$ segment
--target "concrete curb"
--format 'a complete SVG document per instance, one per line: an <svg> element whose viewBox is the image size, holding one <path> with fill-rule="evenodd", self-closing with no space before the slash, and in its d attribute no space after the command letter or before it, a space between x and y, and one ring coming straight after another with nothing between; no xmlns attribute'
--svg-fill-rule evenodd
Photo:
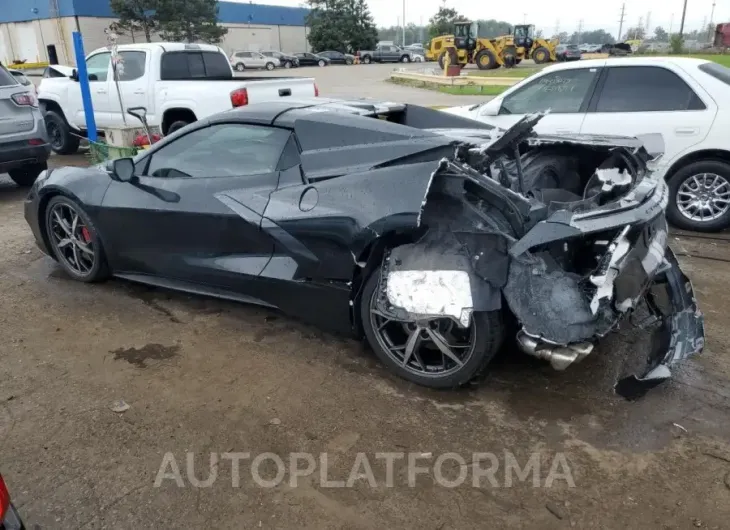
<svg viewBox="0 0 730 530"><path fill-rule="evenodd" d="M448 77L441 75L436 75L406 72L393 72L390 76L391 79L395 79L419 81L445 86L465 86L470 85L485 86L489 85L512 86L524 78L497 77L471 76Z"/></svg>

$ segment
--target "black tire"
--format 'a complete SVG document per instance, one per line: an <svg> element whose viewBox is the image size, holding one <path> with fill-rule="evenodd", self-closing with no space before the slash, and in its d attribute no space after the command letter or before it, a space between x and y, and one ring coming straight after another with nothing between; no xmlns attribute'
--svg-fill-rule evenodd
<svg viewBox="0 0 730 530"><path fill-rule="evenodd" d="M289 69L293 66L292 65L291 61L285 61L283 66L284 66L285 69Z"/></svg>
<svg viewBox="0 0 730 530"><path fill-rule="evenodd" d="M370 64L371 64L372 60L370 56L369 55L365 55L362 60L362 63L367 65Z"/></svg>
<svg viewBox="0 0 730 530"><path fill-rule="evenodd" d="M550 61L550 54L549 50L545 47L541 46L534 51L532 55L533 61L537 64L544 64Z"/></svg>
<svg viewBox="0 0 730 530"><path fill-rule="evenodd" d="M43 162L43 163L30 164L17 169L9 170L8 173L10 177L18 186L25 187L31 186L39 176L41 172L47 169L47 163Z"/></svg>
<svg viewBox="0 0 730 530"><path fill-rule="evenodd" d="M484 49L477 53L475 60L477 67L481 70L489 70L497 68L498 66L497 60L495 56L491 51L492 50Z"/></svg>
<svg viewBox="0 0 730 530"><path fill-rule="evenodd" d="M79 203L60 194L51 198L43 212L45 229L54 258L70 277L78 281L89 283L102 281L110 277L110 272L99 233L93 223ZM60 251L52 232L53 228L51 221L54 209L58 205L66 205L74 210L87 228L94 255L94 262L87 274L79 274Z"/></svg>
<svg viewBox="0 0 730 530"><path fill-rule="evenodd" d="M446 51L442 52L438 59L438 63L440 68L443 70L445 66L445 61Z"/></svg>
<svg viewBox="0 0 730 530"><path fill-rule="evenodd" d="M325 67L327 63L323 60L321 58L318 62L318 66L321 67Z"/></svg>
<svg viewBox="0 0 730 530"><path fill-rule="evenodd" d="M271 71L275 69L276 67L274 63L272 62L267 62L266 65L266 69L269 71Z"/></svg>
<svg viewBox="0 0 730 530"><path fill-rule="evenodd" d="M451 372L440 377L436 376L419 375L408 370L394 360L380 345L372 326L370 316L370 308L371 300L379 283L380 269L376 269L368 279L363 290L359 309L365 335L369 344L379 359L389 370L405 380L424 386L437 389L450 389L462 386L479 377L484 371L489 363L498 352L504 337L504 330L501 311L483 312L473 313L471 326L475 326L475 344L474 349L462 367L457 371Z"/></svg>
<svg viewBox="0 0 730 530"><path fill-rule="evenodd" d="M55 111L46 111L44 118L52 149L56 153L64 155L73 154L77 152L80 144L80 137L71 134L71 130L64 117Z"/></svg>
<svg viewBox="0 0 730 530"><path fill-rule="evenodd" d="M245 69L245 65L242 63L240 62L235 65L235 67L236 71L241 72L243 72Z"/></svg>
<svg viewBox="0 0 730 530"><path fill-rule="evenodd" d="M669 202L667 210L668 219L674 225L682 229L703 232L715 232L720 231L730 226L730 207L718 218L706 221L694 220L683 213L677 203L678 193L682 184L698 175L707 174L716 175L730 183L730 163L718 160L704 160L691 163L681 168L668 178L669 194Z"/></svg>
<svg viewBox="0 0 730 530"><path fill-rule="evenodd" d="M502 57L504 64L504 68L513 68L517 63L517 51L515 47L510 47L505 48L503 52Z"/></svg>
<svg viewBox="0 0 730 530"><path fill-rule="evenodd" d="M521 58L517 58L516 60L516 64L519 65L522 61L522 59Z"/></svg>
<svg viewBox="0 0 730 530"><path fill-rule="evenodd" d="M179 120L174 122L169 126L166 135L170 135L172 134L178 130L188 125L190 123L183 120Z"/></svg>

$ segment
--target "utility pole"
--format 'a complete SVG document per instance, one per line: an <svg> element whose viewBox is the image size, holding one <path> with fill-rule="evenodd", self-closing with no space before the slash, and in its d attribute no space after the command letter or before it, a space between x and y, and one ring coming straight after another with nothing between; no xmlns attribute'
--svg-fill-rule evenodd
<svg viewBox="0 0 730 530"><path fill-rule="evenodd" d="M713 39L712 36L714 32L714 12L716 3L713 1L710 18L709 26L707 27L708 35L708 41L711 45L713 43Z"/></svg>
<svg viewBox="0 0 730 530"><path fill-rule="evenodd" d="M671 38L671 36L673 27L674 13L672 13L670 17L669 34Z"/></svg>
<svg viewBox="0 0 730 530"><path fill-rule="evenodd" d="M685 22L686 13L687 5L687 0L684 0L683 8L680 26L679 34L680 38L683 37L684 26Z"/></svg>
<svg viewBox="0 0 730 530"><path fill-rule="evenodd" d="M625 3L623 3L621 9L620 17L619 22L619 28L617 40L618 41L620 42L622 38L622 30L625 18Z"/></svg>
<svg viewBox="0 0 730 530"><path fill-rule="evenodd" d="M561 20L557 19L556 20L554 35L557 36L558 36L560 31L560 21Z"/></svg>
<svg viewBox="0 0 730 530"><path fill-rule="evenodd" d="M403 32L402 44L404 48L406 44L406 37L405 33L406 24L405 20L406 6L406 0L402 0L402 9L403 19L402 17L403 24L403 28L402 26Z"/></svg>
<svg viewBox="0 0 730 530"><path fill-rule="evenodd" d="M643 16L640 16L636 27L634 31L634 39L635 41L638 37L638 32L641 27L643 30Z"/></svg>
<svg viewBox="0 0 730 530"><path fill-rule="evenodd" d="M578 28L576 37L578 41L580 41L582 36L583 24L583 19L580 19L578 24ZM579 44L580 42L576 43L574 44Z"/></svg>
<svg viewBox="0 0 730 530"><path fill-rule="evenodd" d="M649 35L651 31L650 21L651 19L651 12L650 10L647 14L645 27L646 35Z"/></svg>

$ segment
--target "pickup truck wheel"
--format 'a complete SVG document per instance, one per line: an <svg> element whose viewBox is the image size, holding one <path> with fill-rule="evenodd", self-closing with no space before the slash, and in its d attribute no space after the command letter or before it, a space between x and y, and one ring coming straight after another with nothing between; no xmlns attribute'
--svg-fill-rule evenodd
<svg viewBox="0 0 730 530"><path fill-rule="evenodd" d="M271 71L275 69L275 64L271 62L267 62L266 65L266 69L269 71Z"/></svg>
<svg viewBox="0 0 730 530"><path fill-rule="evenodd" d="M9 170L8 173L11 179L19 186L24 187L28 187L32 185L40 174L43 171L47 169L47 164L45 163L30 164L13 170Z"/></svg>
<svg viewBox="0 0 730 530"><path fill-rule="evenodd" d="M64 155L76 153L79 147L80 141L79 137L73 135L65 119L55 111L47 111L44 117L45 123L51 146L54 152Z"/></svg>
<svg viewBox="0 0 730 530"><path fill-rule="evenodd" d="M367 64L371 64L372 60L370 56L367 55L363 57L362 62L367 65Z"/></svg>
<svg viewBox="0 0 730 530"><path fill-rule="evenodd" d="M704 232L714 232L719 231L730 226L730 164L717 160L706 160L694 162L680 169L668 179L669 191L669 202L667 213L669 220L676 226L683 229Z"/></svg>
<svg viewBox="0 0 730 530"><path fill-rule="evenodd" d="M243 72L245 69L245 65L242 63L237 63L235 66L236 71L241 72Z"/></svg>
<svg viewBox="0 0 730 530"><path fill-rule="evenodd" d="M189 123L185 121L181 120L180 120L173 122L169 127L167 131L166 136L168 136L172 134L178 130L188 125Z"/></svg>
<svg viewBox="0 0 730 530"><path fill-rule="evenodd" d="M439 389L457 388L475 379L483 372L499 350L504 336L504 327L501 312L497 311L473 313L469 328L464 329L448 318L438 318L415 322L403 322L390 320L378 311L375 304L380 277L380 270L376 269L365 284L359 308L364 331L368 342L378 357L390 371L407 380L423 386Z"/></svg>

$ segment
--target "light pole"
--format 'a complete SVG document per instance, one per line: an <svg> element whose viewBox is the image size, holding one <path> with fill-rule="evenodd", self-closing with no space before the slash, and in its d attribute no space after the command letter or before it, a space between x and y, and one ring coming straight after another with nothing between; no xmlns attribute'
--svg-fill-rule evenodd
<svg viewBox="0 0 730 530"><path fill-rule="evenodd" d="M680 26L679 34L680 38L683 36L683 32L684 28L685 20L687 5L687 0L684 0L683 9Z"/></svg>
<svg viewBox="0 0 730 530"><path fill-rule="evenodd" d="M33 7L31 10L32 14L34 14L38 23L38 26L42 43L42 44L44 51L44 57L45 55L47 62L48 60L48 52L45 43L43 35L43 28L42 28L40 19L39 15L39 11L37 7Z"/></svg>
<svg viewBox="0 0 730 530"><path fill-rule="evenodd" d="M406 0L402 0L402 27L403 31L402 40L402 46L405 47L406 43L406 37L405 32L406 24L405 20L406 4Z"/></svg>

